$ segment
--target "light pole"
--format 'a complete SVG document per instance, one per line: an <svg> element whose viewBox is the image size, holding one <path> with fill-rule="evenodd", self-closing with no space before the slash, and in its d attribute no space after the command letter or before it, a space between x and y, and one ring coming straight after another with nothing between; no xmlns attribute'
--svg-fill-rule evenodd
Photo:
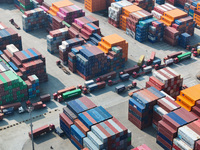
<svg viewBox="0 0 200 150"><path fill-rule="evenodd" d="M34 147L33 135L33 131L32 126L33 128L32 121L32 112L34 108L35 107L28 107L27 111L28 111L30 115L30 119L31 123L30 121L31 132L32 146L32 150L35 150Z"/></svg>

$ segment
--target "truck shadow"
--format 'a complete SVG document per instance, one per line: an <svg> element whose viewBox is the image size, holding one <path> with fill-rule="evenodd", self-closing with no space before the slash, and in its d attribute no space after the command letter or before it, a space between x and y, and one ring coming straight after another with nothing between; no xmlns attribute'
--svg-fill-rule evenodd
<svg viewBox="0 0 200 150"><path fill-rule="evenodd" d="M40 144L51 139L52 139L56 137L53 132L53 131L49 133L46 133L34 139L35 144Z"/></svg>

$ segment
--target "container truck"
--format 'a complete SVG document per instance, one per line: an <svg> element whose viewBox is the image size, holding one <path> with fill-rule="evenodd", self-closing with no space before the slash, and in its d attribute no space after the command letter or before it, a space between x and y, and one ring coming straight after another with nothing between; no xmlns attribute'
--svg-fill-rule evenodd
<svg viewBox="0 0 200 150"><path fill-rule="evenodd" d="M105 74L97 78L96 81L97 82L110 80L116 78L117 73L114 71L111 72L106 74Z"/></svg>
<svg viewBox="0 0 200 150"><path fill-rule="evenodd" d="M137 85L137 83L133 81L132 84L127 85L129 86L121 85L120 85L115 88L115 92L119 94L132 89L136 87Z"/></svg>
<svg viewBox="0 0 200 150"><path fill-rule="evenodd" d="M50 94L47 94L40 96L40 101L44 102L48 102L52 99L51 98Z"/></svg>
<svg viewBox="0 0 200 150"><path fill-rule="evenodd" d="M41 127L34 130L33 131L33 138L35 138L45 133L47 133L54 130L55 129L55 125L53 124L48 124L50 125L45 125ZM31 132L28 133L30 138L31 138Z"/></svg>
<svg viewBox="0 0 200 150"><path fill-rule="evenodd" d="M40 101L38 101L40 102L32 103L33 108L34 106L34 110L41 109L41 108L45 108L46 106L47 105L42 103L44 102Z"/></svg>
<svg viewBox="0 0 200 150"><path fill-rule="evenodd" d="M7 104L7 105L0 106L1 111L4 109L11 108L9 107L14 107L14 110L16 110L20 107L22 106L20 102L16 102L18 103Z"/></svg>
<svg viewBox="0 0 200 150"><path fill-rule="evenodd" d="M3 109L2 112L4 115L10 115L14 113L14 107L10 107L10 108Z"/></svg>

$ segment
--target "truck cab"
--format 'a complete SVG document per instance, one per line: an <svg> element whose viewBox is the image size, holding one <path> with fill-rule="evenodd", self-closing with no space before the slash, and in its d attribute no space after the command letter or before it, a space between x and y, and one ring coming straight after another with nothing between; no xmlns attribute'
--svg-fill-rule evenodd
<svg viewBox="0 0 200 150"><path fill-rule="evenodd" d="M25 112L25 110L22 106L18 108L18 113L20 114Z"/></svg>

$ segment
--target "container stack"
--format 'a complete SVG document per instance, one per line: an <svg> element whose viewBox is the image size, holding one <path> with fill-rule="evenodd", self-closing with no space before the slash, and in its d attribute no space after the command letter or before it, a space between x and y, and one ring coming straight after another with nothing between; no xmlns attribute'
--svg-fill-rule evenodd
<svg viewBox="0 0 200 150"><path fill-rule="evenodd" d="M183 78L181 78L181 75L176 72L172 69L168 67L166 67L166 68L158 70L153 72L153 76L150 77L148 82L146 82L146 87L154 87L159 90L162 90L171 96L175 98L175 97L179 95L180 89L182 86Z"/></svg>
<svg viewBox="0 0 200 150"><path fill-rule="evenodd" d="M47 20L47 16L44 10L40 8L36 8L30 11L26 11L24 14L23 16L22 14L23 30L27 32L28 32L39 29L47 27L48 23Z"/></svg>
<svg viewBox="0 0 200 150"><path fill-rule="evenodd" d="M13 2L13 0L0 0L0 3L5 3L12 4Z"/></svg>
<svg viewBox="0 0 200 150"><path fill-rule="evenodd" d="M158 42L163 40L164 30L164 23L160 22L162 21L156 20L158 21L153 21L151 24L153 25L150 25L148 35L148 40L153 43Z"/></svg>
<svg viewBox="0 0 200 150"><path fill-rule="evenodd" d="M99 42L98 47L100 49L105 53L108 54L110 50L111 50L113 46L118 46L122 48L122 59L125 59L126 62L128 59L128 44L125 39L124 39L118 35L116 34L111 34L113 35L106 36L101 38L101 42Z"/></svg>
<svg viewBox="0 0 200 150"><path fill-rule="evenodd" d="M63 28L55 30L49 32L49 35L47 35L47 51L51 53L51 54L56 53L60 52L59 51L59 45L61 45L62 41L64 41L68 39L68 28L66 27L64 28Z"/></svg>
<svg viewBox="0 0 200 150"><path fill-rule="evenodd" d="M107 9L107 1L105 0L84 0L84 4L85 8L91 12L95 12L105 10Z"/></svg>
<svg viewBox="0 0 200 150"><path fill-rule="evenodd" d="M24 82L27 84L28 89L28 93L29 99L34 98L40 96L39 84L39 80L37 76L35 75L31 75L26 78L29 79Z"/></svg>
<svg viewBox="0 0 200 150"><path fill-rule="evenodd" d="M68 60L68 53L71 52L72 47L76 47L75 46L84 44L84 39L80 38L72 38L74 39L65 40L67 41L62 41L62 45L59 46L59 58L64 62L62 63L66 64Z"/></svg>
<svg viewBox="0 0 200 150"><path fill-rule="evenodd" d="M162 98L157 101L157 105L154 106L153 113L153 118L152 125L157 131L158 127L158 122L162 120L163 116L175 110L180 108L180 107L175 101L175 99L174 99L163 91L161 91L162 93L166 95L166 97Z"/></svg>
<svg viewBox="0 0 200 150"><path fill-rule="evenodd" d="M191 36L187 33L182 33L179 38L179 46L180 46L186 49L187 45L191 44L190 43L190 38Z"/></svg>
<svg viewBox="0 0 200 150"><path fill-rule="evenodd" d="M136 36L136 27L138 28L138 36L140 37L142 34L143 32L147 37L148 33L147 28L145 32L142 31L142 33L139 31L141 31L140 26L136 26L138 25L139 25L139 21L142 21L147 19L152 18L153 15L148 12L144 10L140 10L129 14L129 17L127 18L126 33L127 34L134 38L135 40ZM139 41L139 38L138 39Z"/></svg>
<svg viewBox="0 0 200 150"><path fill-rule="evenodd" d="M152 22L158 20L155 18L149 18L151 19L142 20L144 21L139 21L139 25L136 26L136 32L135 39L140 42L143 42L147 40L148 38L148 34L149 28L152 23Z"/></svg>
<svg viewBox="0 0 200 150"><path fill-rule="evenodd" d="M189 111L198 112L196 113L199 117L198 109L199 111L198 101L200 98L199 90L200 86L200 84L193 86L188 88L181 91L180 90L180 94L181 95L177 96L176 103L180 105L182 107Z"/></svg>
<svg viewBox="0 0 200 150"><path fill-rule="evenodd" d="M169 44L173 46L174 46L178 45L178 41L180 33L179 32L179 31L172 27L166 27L164 31L164 41Z"/></svg>
<svg viewBox="0 0 200 150"><path fill-rule="evenodd" d="M200 10L199 9L194 11L194 15L193 18L197 25L200 26L200 18L199 20L200 16Z"/></svg>
<svg viewBox="0 0 200 150"><path fill-rule="evenodd" d="M127 26L127 22L125 21L127 21L127 17L129 17L129 14L137 11L141 10L143 9L135 5L128 5L130 6L126 6L122 8L122 15L120 15L120 22L119 26L122 30L126 31Z"/></svg>
<svg viewBox="0 0 200 150"><path fill-rule="evenodd" d="M4 50L6 49L6 45L10 44L14 44L20 51L22 49L22 45L21 36L19 36L17 32L11 28L9 28L6 26L1 22L0 23L0 41L4 41L5 42L1 42L0 45L0 50Z"/></svg>
<svg viewBox="0 0 200 150"><path fill-rule="evenodd" d="M197 118L197 117L183 108L181 108L176 110L175 110L163 116L162 120L158 122L158 128L157 141L156 141L159 145L165 149L172 149L172 147L176 147L176 146L180 147L181 145L178 145L177 141L176 140L177 134L179 135L179 133L182 128L182 125L185 129L184 125L186 125L198 119ZM181 136L178 137L183 138L185 138L184 139L191 135L189 132L185 130L184 132L188 133L187 134L181 137ZM187 147L183 147L184 149ZM180 149L182 148L178 148ZM184 142L185 144L185 141Z"/></svg>
<svg viewBox="0 0 200 150"><path fill-rule="evenodd" d="M23 13L28 10L34 9L33 8L33 2L30 0L21 0L19 1L20 5L20 11Z"/></svg>
<svg viewBox="0 0 200 150"><path fill-rule="evenodd" d="M117 2L111 3L111 5L108 10L108 23L109 23L115 27L119 27L120 16L122 13L122 8L128 6L132 5L132 3L127 1L121 1Z"/></svg>
<svg viewBox="0 0 200 150"><path fill-rule="evenodd" d="M143 129L147 127L151 126L152 122L153 114L153 108L157 101L158 100L166 96L164 94L153 87L149 87L151 88L143 89L139 90L132 94L134 95L130 96L132 97L129 101L129 108L128 119L136 126L140 129Z"/></svg>
<svg viewBox="0 0 200 150"><path fill-rule="evenodd" d="M38 77L40 82L46 82L48 79L47 72L46 74L45 58L40 54L42 53L38 52L35 48L31 48L26 50L20 51L13 53L13 58L12 56L11 61L19 68L19 72L16 73L24 80L27 80L27 76L35 74Z"/></svg>
<svg viewBox="0 0 200 150"><path fill-rule="evenodd" d="M78 18L75 19L74 23L72 23L72 25L69 29L69 34L70 38L81 37L85 39L85 40L89 40L90 36L94 33L98 33L100 36L99 20L98 20L92 16L90 16L92 15Z"/></svg>
<svg viewBox="0 0 200 150"><path fill-rule="evenodd" d="M83 147L90 149L112 149L117 146L121 149L127 149L127 147L131 145L131 132L125 127L115 118L108 112L102 107L100 106L97 107L93 102L86 97L82 97L75 100L73 100L67 103L67 107L63 108L63 113L60 114L60 126L72 143L77 149L83 149Z"/></svg>
<svg viewBox="0 0 200 150"><path fill-rule="evenodd" d="M151 12L153 10L154 6L154 0L135 0L134 4L149 12Z"/></svg>
<svg viewBox="0 0 200 150"><path fill-rule="evenodd" d="M12 71L10 70L9 66L5 64L3 60L1 58L0 63L1 68L0 75L0 84L1 90L0 95L1 93L0 101L0 105L4 105L10 103L18 102L23 101L28 99L27 85L26 84L21 78Z"/></svg>
<svg viewBox="0 0 200 150"><path fill-rule="evenodd" d="M93 78L96 76L98 76L107 73L108 69L107 58L107 56L105 56L103 51L101 51L98 47L94 46L89 46L91 47L86 47L80 50L79 49L79 54L76 55L76 66L77 72L80 76L86 80Z"/></svg>
<svg viewBox="0 0 200 150"><path fill-rule="evenodd" d="M76 56L73 52L69 52L68 55L68 67L71 72L75 73L76 71Z"/></svg>

